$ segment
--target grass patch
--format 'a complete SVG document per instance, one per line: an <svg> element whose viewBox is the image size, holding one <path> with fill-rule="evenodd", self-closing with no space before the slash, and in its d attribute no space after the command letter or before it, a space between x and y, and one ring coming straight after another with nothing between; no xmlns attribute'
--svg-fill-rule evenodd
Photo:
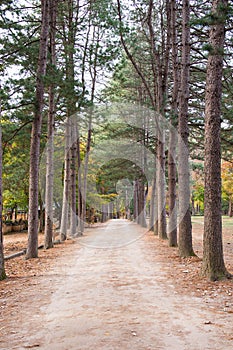
<svg viewBox="0 0 233 350"><path fill-rule="evenodd" d="M227 216L222 216L222 219L223 227L227 228L229 227L233 227L233 217L231 218ZM200 224L203 225L204 223L204 216L192 216L192 223Z"/></svg>

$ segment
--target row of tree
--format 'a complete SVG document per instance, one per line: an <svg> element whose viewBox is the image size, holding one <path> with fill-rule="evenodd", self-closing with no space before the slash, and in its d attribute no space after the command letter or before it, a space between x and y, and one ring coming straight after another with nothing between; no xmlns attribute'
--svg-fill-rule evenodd
<svg viewBox="0 0 233 350"><path fill-rule="evenodd" d="M204 206L205 210L203 274L213 279L223 276L229 276L224 264L221 239L222 235L221 220L221 144L233 144L227 136L231 130L232 119L229 113L230 105L226 103L221 106L222 98L227 101L231 93L227 83L222 85L224 55L223 55L225 44L229 53L232 47L229 41L231 10L228 3L223 1L213 1L211 10L205 2L194 9L188 1L177 2L171 1L160 4L151 1L138 5L134 13L134 17L126 11L125 16L122 4L118 0L118 12L119 20L122 25L120 29L121 42L127 57L139 78L137 87L131 85L131 91L127 88L123 91L125 96L135 100L135 95L139 101L150 105L163 116L168 115L172 123L178 124L178 178L179 186L178 190L179 212L180 217L178 243L180 256L189 256L194 254L192 246L192 231L189 205L190 201L189 146L190 138L195 148L196 157L200 137L193 136L198 132L205 134L202 140L203 148L199 155L205 159L205 193ZM175 227L174 231L169 228L169 245L177 245L177 218L175 209L176 203L176 184L175 153L176 137L175 133L170 132L168 155L169 211L169 227ZM166 238L165 211L165 191L164 187L165 165L165 135L161 135L157 145L157 154L160 170L157 175L157 200L158 220L156 230L161 238ZM127 39L123 32L124 24L134 18L141 19L133 35ZM116 86L122 92L119 81L130 85L130 80L126 80L121 72L127 72L128 66L119 67L118 74L112 86L113 95ZM227 59L224 76L228 77L231 62ZM231 153L232 147L224 147L223 157ZM222 137L220 136L221 122L224 122ZM192 138L188 137L192 129ZM206 27L210 31L203 31Z"/></svg>
<svg viewBox="0 0 233 350"><path fill-rule="evenodd" d="M25 1L19 2L4 0L1 5L1 44L3 153L6 161L3 175L4 187L17 189L18 195L24 198L29 210L27 258L38 257L38 204L45 202L45 248L53 247L53 233L54 207L59 213L61 240L67 239L68 227L71 235L83 234L87 208L95 202L102 213L111 212L117 193L117 183L127 177L132 187L132 205L127 190L126 211L131 207L135 220L145 227L145 199L151 185L150 227L162 239L169 239L169 246L178 246L180 255L185 257L193 255L190 203L190 175L189 162L190 156L205 159L205 212L203 274L212 279L229 276L223 261L221 218L221 145L223 150L222 157L232 159L232 117L231 34L232 10L227 0L213 0L211 8L209 2L165 0L161 2L149 0L133 1L125 5L121 1L89 0L83 2L51 0L41 0L30 5ZM169 221L166 225L166 178L168 182ZM17 178L6 176L8 168L17 168ZM60 166L61 151L59 147L63 141L65 145L65 156ZM46 143L45 161L40 164L40 156ZM39 174L42 167L42 190L39 194ZM1 252L1 272L4 277L4 260ZM108 102L118 102L117 107L109 107ZM110 82L105 84L110 71L112 75ZM177 214L180 215L177 235ZM107 110L101 106L107 101ZM178 146L178 172L176 163ZM118 104L125 104L122 110ZM103 155L108 146L109 152ZM133 148L132 141L138 145Z"/></svg>

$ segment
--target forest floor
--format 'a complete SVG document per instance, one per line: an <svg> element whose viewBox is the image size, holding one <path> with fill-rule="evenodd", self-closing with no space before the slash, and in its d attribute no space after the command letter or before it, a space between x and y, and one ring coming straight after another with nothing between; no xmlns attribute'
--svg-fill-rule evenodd
<svg viewBox="0 0 233 350"><path fill-rule="evenodd" d="M233 348L233 280L210 282L200 276L202 249L203 217L193 217L194 249L198 257L182 259L177 256L177 249L168 247L166 241L161 241L151 233L146 233L145 229L125 220L112 220L107 223L87 229L83 237L57 245L51 250L39 250L39 259L27 260L22 256L5 262L8 278L0 283L0 349L22 349L37 348L45 350L83 350L87 349L108 350L157 350L196 350L201 349L224 350ZM226 265L229 271L233 274L233 219L224 218L224 252ZM27 246L27 233L8 234L4 238L6 256ZM43 241L43 234L38 240Z"/></svg>

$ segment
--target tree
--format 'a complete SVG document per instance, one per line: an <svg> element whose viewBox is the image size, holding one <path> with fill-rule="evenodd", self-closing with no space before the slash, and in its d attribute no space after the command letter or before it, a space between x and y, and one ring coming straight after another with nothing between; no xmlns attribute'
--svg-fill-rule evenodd
<svg viewBox="0 0 233 350"><path fill-rule="evenodd" d="M46 169L46 179L45 202L45 245L44 243L45 249L52 248L53 246L53 183L54 179L53 172L54 144L54 140L55 106L55 87L54 80L56 80L55 74L56 70L56 44L55 40L56 34L56 27L57 5L57 0L50 0L50 7L49 11L50 17L50 62L52 73L50 77L51 82L49 88L49 97L48 126L47 156Z"/></svg>
<svg viewBox="0 0 233 350"><path fill-rule="evenodd" d="M176 128L177 124L178 108L178 100L179 78L178 54L177 39L177 31L176 27L177 19L177 8L175 0L171 0L171 26L171 36L172 58L172 66L173 84L172 91L171 112L171 116L170 120L173 127L170 128L169 139L168 162L168 172L169 212L168 232L169 244L170 247L177 247L177 206L176 202L177 196L176 191L177 193L176 182L177 178L176 161L177 135Z"/></svg>
<svg viewBox="0 0 233 350"><path fill-rule="evenodd" d="M190 183L188 138L189 135L188 118L189 83L190 63L190 29L189 25L190 17L190 5L189 0L183 0L182 15L182 51L181 72L180 95L179 118L179 123L178 127L179 131L178 148L178 169L179 191L179 214L180 218L179 229L179 252L180 256L185 257L194 255L192 244L192 227L191 222L190 199Z"/></svg>
<svg viewBox="0 0 233 350"><path fill-rule="evenodd" d="M77 128L76 119L74 122L72 119L71 124L71 132L72 144L70 150L70 154L71 158L70 163L70 211L70 236L75 236L76 234L77 225L76 202L76 179L77 161L76 163L77 155Z"/></svg>
<svg viewBox="0 0 233 350"><path fill-rule="evenodd" d="M121 2L118 0L117 3L118 10L120 39L127 56L141 81L143 88L146 92L146 98L143 103L149 99L149 104L155 111L155 122L157 129L157 140L158 144L156 149L157 157L157 179L156 183L157 189L158 207L158 216L156 212L158 219L158 224L156 223L155 227L158 227L158 234L161 239L167 239L165 201L166 203L165 168L165 129L162 121L165 116L165 109L167 98L169 60L170 46L170 39L166 25L169 26L169 7L166 1L161 3L151 0L148 2L142 2L136 12L140 21L138 27L133 34L131 40L135 46L128 44L124 36L124 27ZM158 12L160 15L159 26L160 26L158 34L154 27L155 23L158 25Z"/></svg>
<svg viewBox="0 0 233 350"><path fill-rule="evenodd" d="M44 103L44 78L46 73L49 29L49 0L41 0L41 21L42 19L41 28L39 50L37 71L36 78L36 85L35 106L34 117L32 125L30 153L30 166L29 189L29 207L28 230L28 242L26 258L38 258L38 203L39 181L39 168L40 146L40 141L42 121L42 115Z"/></svg>
<svg viewBox="0 0 233 350"><path fill-rule="evenodd" d="M4 262L3 243L2 222L2 129L0 124L0 281L6 278L6 275L4 266ZM0 99L0 121L1 119L1 97ZM1 85L0 88L1 90Z"/></svg>
<svg viewBox="0 0 233 350"><path fill-rule="evenodd" d="M222 235L221 200L221 143L220 139L221 123L221 107L222 85L223 59L225 31L225 26L228 8L228 0L212 0L212 11L210 15L209 52L207 67L206 89L205 102L205 175L204 214L204 226L203 249L203 255L202 274L212 280L216 280L230 276L226 269L223 256Z"/></svg>
<svg viewBox="0 0 233 350"><path fill-rule="evenodd" d="M79 167L79 172L81 176L81 168L83 172L82 180L80 175L79 179L81 180L79 184L79 189L81 196L81 209L79 219L79 235L83 235L85 228L86 212L87 192L87 179L88 173L89 153L91 148L92 130L92 106L91 109L88 114L88 127L87 136L85 157L83 169L82 168L83 167ZM93 104L94 95L93 93L92 98L92 102ZM79 153L80 151L80 145L79 147ZM80 158L80 154L78 157Z"/></svg>
<svg viewBox="0 0 233 350"><path fill-rule="evenodd" d="M70 150L71 128L71 123L70 118L66 118L65 129L65 147L64 168L64 172L63 187L62 208L60 231L61 240L64 241L66 240L67 236L68 221L69 205L70 182Z"/></svg>
<svg viewBox="0 0 233 350"><path fill-rule="evenodd" d="M77 38L80 10L80 6L79 2L76 7L74 0L70 0L65 3L61 3L59 14L59 21L61 24L62 39L61 37L64 60L64 75L63 94L65 106L66 121L65 122L65 158L64 163L65 163L63 183L63 189L62 212L60 232L62 241L66 239L69 226L70 228L70 235L74 236L76 232L76 163L75 159L76 155L76 146L75 141L71 143L72 137L72 126L74 115L77 110L76 104L77 102L77 97L75 73L75 49L77 42ZM70 226L69 224L69 216L70 218Z"/></svg>

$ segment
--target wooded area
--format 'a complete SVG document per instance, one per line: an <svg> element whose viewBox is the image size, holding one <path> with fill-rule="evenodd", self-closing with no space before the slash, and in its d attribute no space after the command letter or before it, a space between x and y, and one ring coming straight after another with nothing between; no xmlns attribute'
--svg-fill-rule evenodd
<svg viewBox="0 0 233 350"><path fill-rule="evenodd" d="M233 111L232 101L233 7L227 0L202 1L198 0L142 0L138 1L104 0L61 1L57 0L25 1L3 0L0 6L0 112L1 116L0 163L0 280L5 278L3 247L3 227L18 219L20 211L29 216L24 221L28 231L27 259L38 258L38 231L44 231L44 248L53 248L55 227L59 232L61 241L83 235L86 225L122 217L136 222L168 242L170 247L178 247L179 256L186 258L193 256L191 215L204 215L203 260L201 274L211 280L232 277L225 267L222 239L222 214L233 216Z"/></svg>

